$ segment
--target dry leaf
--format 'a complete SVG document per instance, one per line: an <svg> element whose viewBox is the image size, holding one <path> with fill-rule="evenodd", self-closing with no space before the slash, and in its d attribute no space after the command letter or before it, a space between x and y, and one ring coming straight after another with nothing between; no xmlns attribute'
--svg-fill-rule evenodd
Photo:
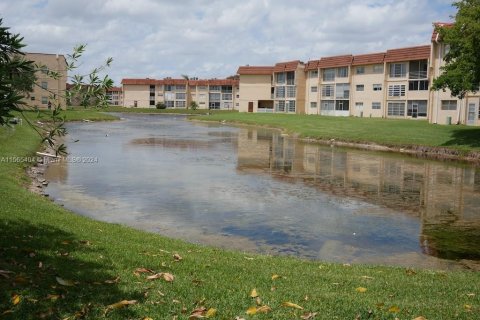
<svg viewBox="0 0 480 320"><path fill-rule="evenodd" d="M19 295L15 294L13 294L11 300L11 301L13 305L17 305L20 302L21 298Z"/></svg>
<svg viewBox="0 0 480 320"><path fill-rule="evenodd" d="M283 301L282 306L294 308L303 310L303 307L300 306L291 302L284 302Z"/></svg>
<svg viewBox="0 0 480 320"><path fill-rule="evenodd" d="M255 315L257 312L257 307L255 306L251 306L253 307L248 308L246 312L247 315Z"/></svg>
<svg viewBox="0 0 480 320"><path fill-rule="evenodd" d="M401 309L397 306L391 306L388 310L389 312L394 313L398 313L400 310Z"/></svg>
<svg viewBox="0 0 480 320"><path fill-rule="evenodd" d="M60 285L67 286L75 286L75 283L71 280L66 280L61 278L57 276L56 279L56 280Z"/></svg>
<svg viewBox="0 0 480 320"><path fill-rule="evenodd" d="M125 307L129 305L133 305L137 303L137 301L135 300L123 300L118 302L107 306L105 312L106 313L112 310L119 309Z"/></svg>
<svg viewBox="0 0 480 320"><path fill-rule="evenodd" d="M142 320L152 320L154 319L149 317L146 317L142 318Z"/></svg>
<svg viewBox="0 0 480 320"><path fill-rule="evenodd" d="M177 262L182 260L183 259L180 255L176 253L176 254L173 255L174 261Z"/></svg>
<svg viewBox="0 0 480 320"><path fill-rule="evenodd" d="M211 309L207 309L209 310L207 311L205 316L208 318L213 317L216 315L217 310L214 308L209 308Z"/></svg>
<svg viewBox="0 0 480 320"><path fill-rule="evenodd" d="M375 278L368 276L362 276L361 278L368 280L372 280Z"/></svg>
<svg viewBox="0 0 480 320"><path fill-rule="evenodd" d="M309 313L305 313L301 316L299 317L302 319L307 320L315 318L317 314L315 311L315 313L311 313L311 312Z"/></svg>
<svg viewBox="0 0 480 320"><path fill-rule="evenodd" d="M9 279L8 273L9 274L14 274L14 272L6 270L0 270L0 276L2 276L8 279Z"/></svg>
<svg viewBox="0 0 480 320"><path fill-rule="evenodd" d="M279 279L277 278L281 278L281 276L277 274L273 274L275 275L272 275L271 279L274 280Z"/></svg>
<svg viewBox="0 0 480 320"><path fill-rule="evenodd" d="M473 297L476 295L473 293L472 293L465 294L469 297Z"/></svg>
<svg viewBox="0 0 480 320"><path fill-rule="evenodd" d="M140 276L141 273L154 273L154 271L150 269L144 268L138 268L133 272L136 276Z"/></svg>
<svg viewBox="0 0 480 320"><path fill-rule="evenodd" d="M194 309L191 313L188 319L190 320L193 319L198 319L206 317L204 316L207 309L204 307L200 307L195 309Z"/></svg>
<svg viewBox="0 0 480 320"><path fill-rule="evenodd" d="M174 280L174 276L172 274L168 273L158 273L147 277L146 279L148 280L152 280L162 278L166 281L168 282L172 282Z"/></svg>
<svg viewBox="0 0 480 320"><path fill-rule="evenodd" d="M118 275L116 278L109 280L105 280L104 283L109 284L115 284L119 282L120 278Z"/></svg>
<svg viewBox="0 0 480 320"><path fill-rule="evenodd" d="M466 304L465 303L464 307L466 311L472 311L472 305Z"/></svg>
<svg viewBox="0 0 480 320"><path fill-rule="evenodd" d="M407 268L405 271L407 275L411 276L416 274L416 273L413 269Z"/></svg>
<svg viewBox="0 0 480 320"><path fill-rule="evenodd" d="M361 293L365 293L367 290L368 289L363 287L359 287L355 289L357 292Z"/></svg>
<svg viewBox="0 0 480 320"><path fill-rule="evenodd" d="M55 301L61 297L60 295L54 294L48 294L46 297L47 300Z"/></svg>
<svg viewBox="0 0 480 320"><path fill-rule="evenodd" d="M412 320L427 320L425 317L421 316L417 317Z"/></svg>
<svg viewBox="0 0 480 320"><path fill-rule="evenodd" d="M257 305L261 305L262 301L260 297L256 297L255 300Z"/></svg>
<svg viewBox="0 0 480 320"><path fill-rule="evenodd" d="M235 320L245 320L245 319L238 316L237 317L236 315Z"/></svg>
<svg viewBox="0 0 480 320"><path fill-rule="evenodd" d="M258 313L267 313L271 311L272 310L269 306L265 305L264 306L258 307L256 311Z"/></svg>
<svg viewBox="0 0 480 320"><path fill-rule="evenodd" d="M255 288L251 291L250 296L250 297L254 298L258 297L258 295L256 290Z"/></svg>
<svg viewBox="0 0 480 320"><path fill-rule="evenodd" d="M0 316L3 316L8 314L13 313L13 310L9 309L10 310L7 310L0 314Z"/></svg>

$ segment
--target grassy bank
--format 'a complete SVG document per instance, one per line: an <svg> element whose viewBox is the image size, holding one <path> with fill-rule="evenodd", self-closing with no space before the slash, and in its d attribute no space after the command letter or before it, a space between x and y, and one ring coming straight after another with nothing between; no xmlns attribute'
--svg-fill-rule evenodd
<svg viewBox="0 0 480 320"><path fill-rule="evenodd" d="M111 106L103 110L109 112L113 112L136 113L148 113L171 114L187 114L194 115L217 114L223 114L238 113L238 111L232 110L217 110L199 109L195 110L189 109L167 109L145 108L129 108Z"/></svg>
<svg viewBox="0 0 480 320"><path fill-rule="evenodd" d="M253 255L194 245L118 225L99 222L73 214L45 199L29 192L21 186L28 182L24 172L26 164L7 160L16 157L33 155L40 140L27 125L0 129L0 319L186 319L196 310L215 319L296 319L341 319L412 319L422 316L428 319L478 319L480 315L480 274L471 272L441 272L400 268L330 264L286 258ZM254 288L259 298L251 297ZM147 280L147 276L153 276L159 279Z"/></svg>
<svg viewBox="0 0 480 320"><path fill-rule="evenodd" d="M291 133L295 133L304 138L325 139L333 139L350 142L361 143L374 143L387 146L408 147L417 146L444 147L462 151L480 151L480 128L456 125L434 125L424 121L344 117L333 117L298 115L233 113L231 114L216 114L203 119L209 120L265 126L283 129Z"/></svg>

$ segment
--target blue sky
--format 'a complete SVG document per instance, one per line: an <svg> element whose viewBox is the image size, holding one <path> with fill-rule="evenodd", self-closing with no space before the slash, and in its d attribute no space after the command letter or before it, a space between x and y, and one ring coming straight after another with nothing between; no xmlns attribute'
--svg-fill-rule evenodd
<svg viewBox="0 0 480 320"><path fill-rule="evenodd" d="M319 1L297 0L180 0L176 1L156 0L90 0L86 1L68 0L7 0L0 3L0 11L4 20L4 25L25 37L26 51L69 54L76 44L87 43L87 51L82 60L81 73L101 64L108 56L115 59L108 73L118 85L122 78L151 78L178 77L182 74L204 78L220 78L235 74L239 65L271 65L280 61L317 59L324 56L377 52L392 48L429 44L433 21L451 21L450 16L456 13L450 1L442 0L325 0Z"/></svg>

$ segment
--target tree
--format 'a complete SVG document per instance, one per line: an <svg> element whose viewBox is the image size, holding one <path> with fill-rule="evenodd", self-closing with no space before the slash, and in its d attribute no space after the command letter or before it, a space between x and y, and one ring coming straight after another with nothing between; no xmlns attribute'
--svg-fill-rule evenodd
<svg viewBox="0 0 480 320"><path fill-rule="evenodd" d="M436 30L439 34L441 40L449 49L444 58L445 64L441 69L443 73L433 81L432 90L441 90L450 89L453 96L463 99L468 92L476 92L479 90L480 78L480 0L463 0L452 3L458 10L456 14L454 23L442 26L436 26Z"/></svg>
<svg viewBox="0 0 480 320"><path fill-rule="evenodd" d="M190 104L190 109L193 110L197 110L199 107L196 101L192 101Z"/></svg>
<svg viewBox="0 0 480 320"><path fill-rule="evenodd" d="M46 72L49 77L57 79L62 75L58 72L49 70L45 71L45 66L39 65L25 59L23 39L19 34L11 34L8 27L2 27L3 19L0 19L0 126L8 125L14 112L18 112L33 129L42 137L42 141L54 149L56 154L66 154L65 145L56 143L56 138L66 134L66 129L64 125L65 117L62 113L63 106L56 102L52 105L52 109L47 112L48 119L46 123L34 124L24 112L29 110L24 100L33 89L33 86L37 86L35 73L39 71ZM109 106L105 91L113 85L113 81L106 75L100 78L100 73L111 64L113 58L108 58L105 64L93 69L88 75L75 75L69 78L73 83L73 88L60 94L69 101L72 96L81 96L82 106L87 107L87 102L95 101L95 107L104 107ZM67 56L67 72L75 70L79 59L85 50L86 45L80 45L74 48L73 54ZM58 101L55 97L56 93L43 89L49 92L51 101ZM37 116L43 115L37 111Z"/></svg>

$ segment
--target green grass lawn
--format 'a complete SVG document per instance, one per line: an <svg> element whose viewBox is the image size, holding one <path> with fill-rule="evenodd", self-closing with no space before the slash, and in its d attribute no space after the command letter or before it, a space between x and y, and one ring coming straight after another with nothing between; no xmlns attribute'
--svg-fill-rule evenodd
<svg viewBox="0 0 480 320"><path fill-rule="evenodd" d="M26 164L6 161L7 157L33 155L40 140L26 124L9 129L0 127L0 319L187 319L195 309L204 315L209 311L212 319L300 319L304 315L304 319L411 319L422 316L428 319L480 319L480 274L472 272L447 272L387 267L333 264L282 257L263 256L199 246L114 224L99 222L71 213L47 199L29 192L23 186L28 183L25 173ZM269 313L246 314L250 307L269 306ZM158 274L159 279L147 280L147 276ZM131 302L127 307L117 303L124 300ZM287 306L285 302L293 303L304 309ZM259 298L250 297L254 288Z"/></svg>
<svg viewBox="0 0 480 320"><path fill-rule="evenodd" d="M265 114L231 113L229 114L216 114L200 119L265 126L283 129L290 133L295 133L304 138L325 139L335 139L343 141L359 143L374 143L387 146L408 147L416 146L445 147L463 151L480 151L480 128L457 125L446 126L430 124L426 121L383 119L375 118L334 117L305 115Z"/></svg>
<svg viewBox="0 0 480 320"><path fill-rule="evenodd" d="M218 110L198 109L194 110L190 109L167 109L145 108L130 108L110 106L102 111L113 112L136 113L149 113L172 114L188 114L193 115L216 114L223 114L238 113L238 111L232 110Z"/></svg>

